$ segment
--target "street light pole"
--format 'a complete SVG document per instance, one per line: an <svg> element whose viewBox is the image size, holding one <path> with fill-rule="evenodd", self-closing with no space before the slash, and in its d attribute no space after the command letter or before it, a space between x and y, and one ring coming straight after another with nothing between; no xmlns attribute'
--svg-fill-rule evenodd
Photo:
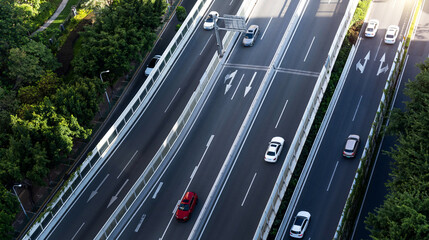
<svg viewBox="0 0 429 240"><path fill-rule="evenodd" d="M110 101L110 100L107 93L107 88L105 91L106 98L108 102L109 106L109 110L111 106ZM105 70L107 71L102 71L100 74L100 78L102 82L104 82L102 78L102 74L105 73L109 73L109 70Z"/></svg>
<svg viewBox="0 0 429 240"><path fill-rule="evenodd" d="M22 184L17 184L13 186L13 190L16 196L17 197L22 209L24 213L28 220L28 216L21 202L17 193L15 189L15 187L22 187Z"/></svg>

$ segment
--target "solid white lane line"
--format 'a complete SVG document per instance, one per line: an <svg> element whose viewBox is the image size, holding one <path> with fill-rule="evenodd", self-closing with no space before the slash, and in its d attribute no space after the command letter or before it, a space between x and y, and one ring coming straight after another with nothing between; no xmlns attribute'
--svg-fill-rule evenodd
<svg viewBox="0 0 429 240"><path fill-rule="evenodd" d="M251 187L257 174L256 171L254 175L254 176L249 186L245 196L242 202L241 206L243 206L245 201L247 197Z"/></svg>
<svg viewBox="0 0 429 240"><path fill-rule="evenodd" d="M233 2L233 0L231 0L230 4L229 4L230 6Z"/></svg>
<svg viewBox="0 0 429 240"><path fill-rule="evenodd" d="M160 182L152 198L153 199L155 199L156 198L158 193L163 185L163 182Z"/></svg>
<svg viewBox="0 0 429 240"><path fill-rule="evenodd" d="M376 53L374 57L374 61L376 61L377 56L380 49L381 45L383 41L383 39L381 39L378 46Z"/></svg>
<svg viewBox="0 0 429 240"><path fill-rule="evenodd" d="M361 96L357 106L353 117L352 122L354 121L358 110L362 99L362 94Z"/></svg>
<svg viewBox="0 0 429 240"><path fill-rule="evenodd" d="M261 37L261 41L262 40L270 24L272 20L272 17L271 17L263 33Z"/></svg>
<svg viewBox="0 0 429 240"><path fill-rule="evenodd" d="M179 205L181 201L181 199L179 199L174 208L172 214L173 212L173 216L175 214Z"/></svg>
<svg viewBox="0 0 429 240"><path fill-rule="evenodd" d="M179 88L174 96L168 105L164 112L165 114L166 112L174 100L180 90L180 88Z"/></svg>
<svg viewBox="0 0 429 240"><path fill-rule="evenodd" d="M74 239L81 229L85 224L85 222L83 222L83 223L74 235L71 239L72 240Z"/></svg>
<svg viewBox="0 0 429 240"><path fill-rule="evenodd" d="M288 103L288 100L286 100L286 101L283 108L281 113L276 124L275 128L277 128L280 120Z"/></svg>
<svg viewBox="0 0 429 240"><path fill-rule="evenodd" d="M311 49L315 39L315 36L314 36L310 45L306 54L305 59L304 57L304 62L305 62L309 53L309 52Z"/></svg>
<svg viewBox="0 0 429 240"><path fill-rule="evenodd" d="M140 227L142 224L146 216L146 214L143 214L136 228L135 227L135 232L138 232L140 228Z"/></svg>
<svg viewBox="0 0 429 240"><path fill-rule="evenodd" d="M333 172L329 183L326 191L329 191L330 186L333 179L333 177L334 175L339 162L338 160L336 164Z"/></svg>
<svg viewBox="0 0 429 240"><path fill-rule="evenodd" d="M198 166L195 166L195 167L190 177L190 179L193 179L194 175L195 176L197 169L198 171Z"/></svg>
<svg viewBox="0 0 429 240"><path fill-rule="evenodd" d="M208 40L201 51L199 55L201 55L208 44L213 35L214 34L210 35L209 39Z"/></svg>
<svg viewBox="0 0 429 240"><path fill-rule="evenodd" d="M243 74L234 92L231 98L232 101L234 97L243 79L245 74Z"/></svg>
<svg viewBox="0 0 429 240"><path fill-rule="evenodd" d="M123 172L127 167L131 161L132 161L136 154L137 154L138 150L136 150L136 151L125 166L120 173L117 178L118 180L119 178Z"/></svg>
<svg viewBox="0 0 429 240"><path fill-rule="evenodd" d="M209 140L206 145L206 147L209 147L214 137L214 135L211 135L210 139Z"/></svg>

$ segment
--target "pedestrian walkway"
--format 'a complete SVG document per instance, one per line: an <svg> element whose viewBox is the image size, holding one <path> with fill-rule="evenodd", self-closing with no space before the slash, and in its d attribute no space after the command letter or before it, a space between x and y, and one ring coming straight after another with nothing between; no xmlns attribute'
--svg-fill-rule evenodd
<svg viewBox="0 0 429 240"><path fill-rule="evenodd" d="M31 36L35 35L37 32L45 30L59 15L64 9L68 2L68 0L63 0L55 12L48 21L43 24L40 28L31 34Z"/></svg>

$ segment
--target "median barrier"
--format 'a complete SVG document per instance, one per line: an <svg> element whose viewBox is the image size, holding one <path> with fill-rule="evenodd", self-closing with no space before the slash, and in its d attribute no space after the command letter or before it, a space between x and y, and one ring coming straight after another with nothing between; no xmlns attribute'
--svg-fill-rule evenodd
<svg viewBox="0 0 429 240"><path fill-rule="evenodd" d="M78 169L74 172L61 189L53 198L44 211L32 225L23 237L23 239L43 239L47 237L49 233L53 228L63 217L88 184L106 162L107 158L123 139L139 117L143 114L149 103L156 93L158 89L164 81L169 71L172 67L191 37L192 33L197 27L205 12L214 0L198 0L186 19L162 55L158 63L134 97L106 134L103 137L94 149L89 153L87 157ZM153 171L154 164L149 167L148 172Z"/></svg>

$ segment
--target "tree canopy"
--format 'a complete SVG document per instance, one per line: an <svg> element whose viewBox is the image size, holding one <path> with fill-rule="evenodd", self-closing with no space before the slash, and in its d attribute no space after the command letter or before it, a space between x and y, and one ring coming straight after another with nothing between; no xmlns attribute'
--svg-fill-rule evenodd
<svg viewBox="0 0 429 240"><path fill-rule="evenodd" d="M387 183L390 192L382 206L376 209L375 213L370 213L366 220L367 228L370 230L372 239L429 239L429 128L429 59L423 63L418 65L421 71L416 77L415 81L409 81L403 93L410 98L405 104L405 112L399 109L395 109L391 116L391 120L388 131L398 136L398 143L389 153L393 160L392 173L391 171L392 180Z"/></svg>

